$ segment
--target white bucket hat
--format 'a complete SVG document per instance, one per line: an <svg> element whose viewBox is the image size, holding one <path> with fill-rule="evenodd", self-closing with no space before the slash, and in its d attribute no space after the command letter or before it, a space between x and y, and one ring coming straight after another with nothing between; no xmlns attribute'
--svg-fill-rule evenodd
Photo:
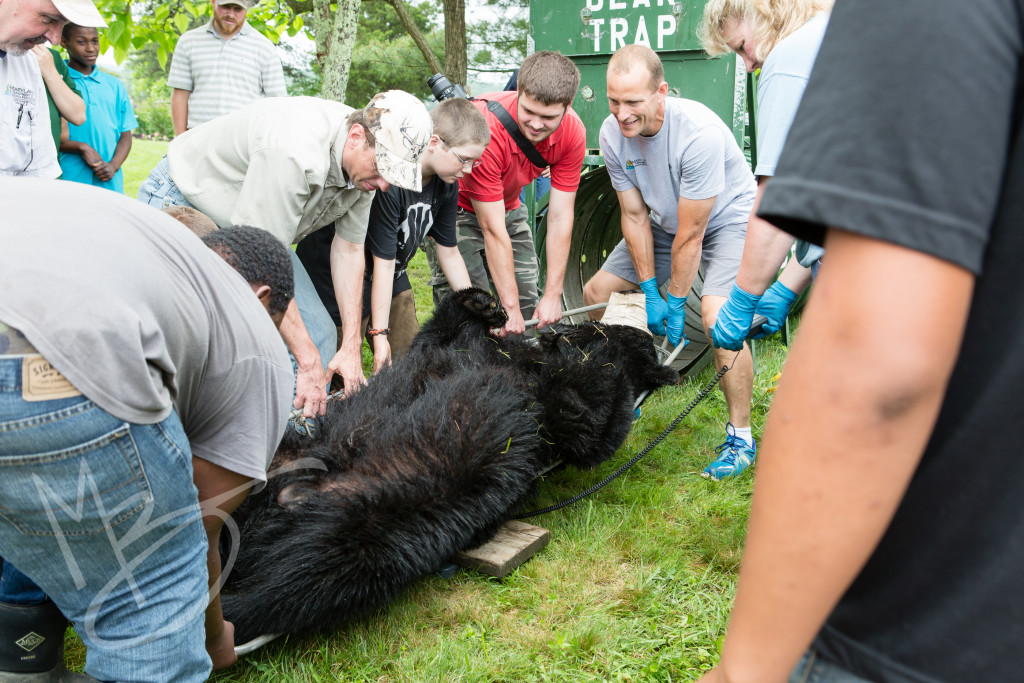
<svg viewBox="0 0 1024 683"><path fill-rule="evenodd" d="M393 185L418 192L422 189L420 159L426 150L432 135L432 121L423 103L411 94L398 90L391 90L374 96L364 110L367 128L376 139L375 152L378 172L384 180Z"/></svg>
<svg viewBox="0 0 1024 683"><path fill-rule="evenodd" d="M85 27L106 27L106 24L101 15L91 0L53 0L53 3L57 10L70 22L77 25Z"/></svg>

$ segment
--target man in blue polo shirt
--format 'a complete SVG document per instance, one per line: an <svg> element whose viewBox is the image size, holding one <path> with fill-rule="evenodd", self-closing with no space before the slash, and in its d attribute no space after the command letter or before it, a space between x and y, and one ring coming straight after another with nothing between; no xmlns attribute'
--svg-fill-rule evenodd
<svg viewBox="0 0 1024 683"><path fill-rule="evenodd" d="M120 168L130 152L132 141L131 131L138 125L124 85L120 80L99 70L96 66L99 50L99 37L96 29L69 23L63 29L61 44L68 52L69 72L86 104L86 120L81 126L69 124L69 140L61 144L60 165L66 180L99 186L123 193L123 178Z"/></svg>

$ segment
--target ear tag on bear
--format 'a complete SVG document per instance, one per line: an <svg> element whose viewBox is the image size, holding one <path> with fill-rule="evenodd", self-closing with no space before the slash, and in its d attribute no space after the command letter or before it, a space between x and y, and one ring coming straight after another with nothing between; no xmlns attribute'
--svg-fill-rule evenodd
<svg viewBox="0 0 1024 683"><path fill-rule="evenodd" d="M33 355L24 357L22 364L22 399L28 402L34 402L74 397L82 394L69 381L41 355Z"/></svg>

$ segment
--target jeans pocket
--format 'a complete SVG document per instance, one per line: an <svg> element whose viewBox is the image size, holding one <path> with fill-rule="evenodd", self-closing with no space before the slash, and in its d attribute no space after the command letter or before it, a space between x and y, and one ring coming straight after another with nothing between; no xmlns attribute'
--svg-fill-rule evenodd
<svg viewBox="0 0 1024 683"><path fill-rule="evenodd" d="M154 500L129 424L122 424L115 429L83 443L56 450L28 455L0 455L0 515L24 534L39 536L79 536L97 534L130 520Z"/></svg>
<svg viewBox="0 0 1024 683"><path fill-rule="evenodd" d="M143 181L136 197L140 200L155 208L164 208L165 204L165 198L170 189L170 183L164 180L155 178L152 174Z"/></svg>

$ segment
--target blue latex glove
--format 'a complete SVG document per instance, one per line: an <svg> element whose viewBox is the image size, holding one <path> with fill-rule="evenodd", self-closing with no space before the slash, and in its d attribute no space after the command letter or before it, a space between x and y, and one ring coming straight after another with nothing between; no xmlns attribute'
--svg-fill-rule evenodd
<svg viewBox="0 0 1024 683"><path fill-rule="evenodd" d="M713 346L736 351L741 349L750 329L755 310L761 298L760 296L752 295L741 289L738 285L734 285L727 302L722 306L718 313L715 325L711 334Z"/></svg>
<svg viewBox="0 0 1024 683"><path fill-rule="evenodd" d="M764 315L768 320L763 326L764 336L773 334L781 329L797 296L794 292L777 280L766 292L756 307L755 315Z"/></svg>
<svg viewBox="0 0 1024 683"><path fill-rule="evenodd" d="M685 305L687 297L677 297L669 293L668 296L668 315L666 323L668 341L675 347L684 346L689 342L684 335L685 319Z"/></svg>
<svg viewBox="0 0 1024 683"><path fill-rule="evenodd" d="M651 278L640 283L640 287L644 291L647 316L647 323L648 327L654 334L661 335L665 335L665 320L668 315L668 306L660 294L657 283L655 278Z"/></svg>

